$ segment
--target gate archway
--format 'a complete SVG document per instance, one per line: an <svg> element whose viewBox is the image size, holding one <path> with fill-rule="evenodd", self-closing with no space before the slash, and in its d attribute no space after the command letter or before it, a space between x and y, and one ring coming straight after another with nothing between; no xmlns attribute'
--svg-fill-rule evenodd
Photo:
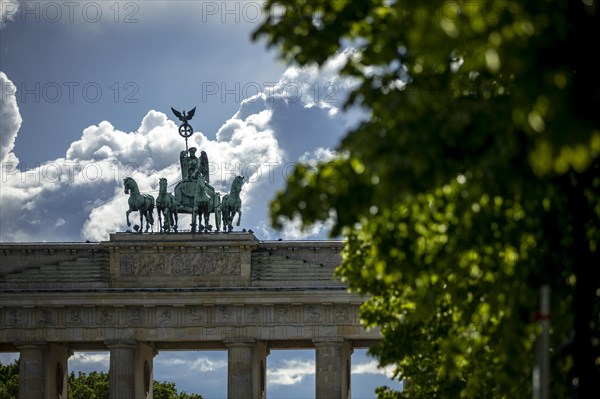
<svg viewBox="0 0 600 399"><path fill-rule="evenodd" d="M264 366L269 348L314 348L316 352L316 398L348 398L350 355L353 347L367 347L381 338L377 330L366 331L358 321L358 309L365 299L348 292L343 284L333 279L333 271L340 261L341 241L259 241L250 233L210 234L146 234L116 233L107 242L80 244L0 244L0 258L4 273L0 282L0 350L20 352L22 399L32 392L44 392L44 397L54 399L61 385L57 378L58 364L66 375L69 352L73 350L106 350L110 352L110 398L151 398L145 387L157 350L223 349L228 351L228 398L265 398Z"/></svg>

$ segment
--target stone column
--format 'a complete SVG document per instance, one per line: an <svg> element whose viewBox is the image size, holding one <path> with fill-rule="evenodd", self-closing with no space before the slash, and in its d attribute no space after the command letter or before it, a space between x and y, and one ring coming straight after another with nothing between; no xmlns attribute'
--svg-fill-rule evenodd
<svg viewBox="0 0 600 399"><path fill-rule="evenodd" d="M19 382L19 399L57 399L55 398L67 399L68 358L70 355L68 348L57 344L49 344L42 342L24 343L16 345L20 351Z"/></svg>
<svg viewBox="0 0 600 399"><path fill-rule="evenodd" d="M16 345L20 352L19 365L19 399L45 399L46 395L45 388L45 354L47 347L46 343L39 342L35 343L25 343Z"/></svg>
<svg viewBox="0 0 600 399"><path fill-rule="evenodd" d="M139 343L136 351L135 368L135 399L153 399L153 358L157 353L154 349L154 345L147 343Z"/></svg>
<svg viewBox="0 0 600 399"><path fill-rule="evenodd" d="M135 396L135 390L136 372L135 368L136 352L137 345L136 341L111 341L106 343L110 351L109 389L109 395L110 399L137 399Z"/></svg>
<svg viewBox="0 0 600 399"><path fill-rule="evenodd" d="M71 354L72 354L67 347L56 344L50 344L46 351L45 364L45 383L47 398L50 399L57 399L55 398L67 399L68 360Z"/></svg>
<svg viewBox="0 0 600 399"><path fill-rule="evenodd" d="M329 399L333 398L346 399L350 399L350 390L351 382L350 378L351 368L350 360L352 351L350 344L342 339L333 339L331 340L324 340L314 341L316 352L316 399Z"/></svg>
<svg viewBox="0 0 600 399"><path fill-rule="evenodd" d="M267 358L269 351L264 341L256 343L253 350L253 391L254 393L253 398L260 399L266 399L266 378Z"/></svg>
<svg viewBox="0 0 600 399"><path fill-rule="evenodd" d="M266 359L267 351L266 346L263 342L247 341L227 341L225 344L228 350L228 399L265 399L266 384L265 380L266 372Z"/></svg>

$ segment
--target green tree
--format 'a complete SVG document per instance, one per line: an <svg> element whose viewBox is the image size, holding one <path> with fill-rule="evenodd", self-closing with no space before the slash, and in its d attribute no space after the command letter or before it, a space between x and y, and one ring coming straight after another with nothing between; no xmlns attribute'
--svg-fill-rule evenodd
<svg viewBox="0 0 600 399"><path fill-rule="evenodd" d="M19 364L17 359L11 365L7 365L0 364L0 398L5 399L18 399L19 379Z"/></svg>
<svg viewBox="0 0 600 399"><path fill-rule="evenodd" d="M97 372L93 371L88 374L80 372L76 376L72 371L68 378L69 398L76 399L109 399L109 374L104 372ZM176 384L171 382L161 382L153 380L153 399L202 399L202 396L198 394L188 394L184 391L180 393L177 391Z"/></svg>
<svg viewBox="0 0 600 399"><path fill-rule="evenodd" d="M77 377L74 372L69 373L68 382L68 395L70 399L109 399L109 374L104 372L99 372L93 371L88 374L82 372L78 372Z"/></svg>
<svg viewBox="0 0 600 399"><path fill-rule="evenodd" d="M201 395L193 393L192 394L188 394L186 391L182 391L179 395L178 399L203 399L203 397Z"/></svg>
<svg viewBox="0 0 600 399"><path fill-rule="evenodd" d="M163 382L159 382L155 380L153 382L153 397L156 399L174 399L177 395L177 391L176 387L174 383Z"/></svg>
<svg viewBox="0 0 600 399"><path fill-rule="evenodd" d="M196 394L188 394L184 391L180 392L177 391L176 384L171 382L161 382L154 380L153 383L153 398L156 399L203 399L202 395Z"/></svg>
<svg viewBox="0 0 600 399"><path fill-rule="evenodd" d="M105 372L99 372L93 371L88 374L79 371L77 375L72 371L68 377L68 390L69 398L74 399L109 399L109 374ZM0 399L17 399L19 386L19 366L17 359L12 365L4 365L0 364ZM176 384L171 382L161 382L153 380L153 389L154 399L204 399L200 394L189 394L184 391L179 393L176 388Z"/></svg>
<svg viewBox="0 0 600 399"><path fill-rule="evenodd" d="M409 381L402 394L382 387L378 391L380 398L530 397L535 342L540 330L535 324L541 286L550 285L552 292L551 377L553 397L592 397L600 376L600 257L598 247L600 228L600 63L592 56L594 38L600 37L599 5L595 0L518 2L510 0L455 1L349 0L269 0L265 4L269 17L253 36L279 48L284 58L301 65L312 63L320 65L344 49L349 56L340 73L358 82L345 105L364 108L370 117L342 139L337 158L313 168L299 164L271 205L272 221L275 227L299 217L305 226L333 217L332 235L345 235L343 261L337 272L353 291L371 296L360 311L364 325L380 328L384 340L372 350L382 365L395 364L398 376Z"/></svg>

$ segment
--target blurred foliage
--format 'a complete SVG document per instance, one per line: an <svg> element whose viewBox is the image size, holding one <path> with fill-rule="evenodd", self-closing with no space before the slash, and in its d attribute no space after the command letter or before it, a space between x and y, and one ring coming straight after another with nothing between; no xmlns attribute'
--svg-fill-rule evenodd
<svg viewBox="0 0 600 399"><path fill-rule="evenodd" d="M154 380L153 385L153 399L202 399L202 396L198 394L188 394L184 391L179 394L176 388L176 384L171 382L161 382Z"/></svg>
<svg viewBox="0 0 600 399"><path fill-rule="evenodd" d="M68 395L70 399L109 399L109 374L104 372L99 372L93 371L88 374L80 372L75 377L75 373L71 372L68 379ZM202 396L197 394L188 394L184 391L180 393L177 391L176 384L171 382L161 382L153 380L153 399L202 399Z"/></svg>
<svg viewBox="0 0 600 399"><path fill-rule="evenodd" d="M99 372L93 371L88 374L79 371L77 375L72 371L68 377L68 397L71 399L109 399L109 374L105 372ZM12 365L4 365L0 364L0 399L18 399L19 379L19 363L16 359ZM178 392L175 383L169 382L161 382L153 380L153 399L202 399L203 397L198 394L189 394L184 391Z"/></svg>
<svg viewBox="0 0 600 399"><path fill-rule="evenodd" d="M299 164L271 205L273 225L277 227L299 217L305 226L333 217L332 236L343 234L346 239L343 262L337 272L353 291L370 296L360 311L365 326L380 328L384 340L372 350L382 365L396 365L396 376L408 382L403 393L379 388L379 398L530 398L535 341L540 329L534 323L542 284L551 286L551 391L553 397L594 397L600 375L600 259L598 246L600 232L600 66L596 42L600 35L599 6L596 0L519 1L269 0L265 5L269 17L253 35L278 48L287 62L321 65L338 52L345 52L348 58L340 73L358 82L345 106L365 109L371 116L342 139L337 158L314 167Z"/></svg>
<svg viewBox="0 0 600 399"><path fill-rule="evenodd" d="M68 377L68 397L71 399L109 399L109 374L104 372L99 372L93 371L88 374L79 371L77 375L73 372L71 372Z"/></svg>
<svg viewBox="0 0 600 399"><path fill-rule="evenodd" d="M5 399L18 399L19 380L18 376L19 372L19 365L16 359L12 364L8 365L0 364L0 398Z"/></svg>

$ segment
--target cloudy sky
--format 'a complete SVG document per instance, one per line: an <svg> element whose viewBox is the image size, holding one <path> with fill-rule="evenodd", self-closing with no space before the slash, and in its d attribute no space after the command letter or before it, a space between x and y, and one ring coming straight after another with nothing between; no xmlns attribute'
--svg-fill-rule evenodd
<svg viewBox="0 0 600 399"><path fill-rule="evenodd" d="M207 152L211 169L211 183L222 193L228 192L233 176L244 175L247 181L242 191L243 215L240 228L253 229L259 239L325 238L327 232L319 226L303 233L291 225L281 232L272 231L268 222L268 203L298 160L310 162L330 157L343 134L363 116L357 111L343 113L340 108L352 83L337 77L336 70L343 64L346 54L337 54L325 68L287 66L278 60L276 51L267 50L264 42L252 42L249 37L266 15L258 1L79 1L69 2L0 0L0 241L107 241L109 233L127 230L124 214L128 207L122 184L123 177L133 176L143 192L157 195L159 177L166 177L171 186L181 178L178 157L185 144L176 131L179 123L169 109L189 110L196 106L190 145ZM212 398L225 397L226 356L222 353L167 353L156 358L158 378L174 380L180 388ZM269 390L271 397L310 398L314 393L314 352L273 352L269 358ZM356 389L354 397L373 397L373 388L386 382L386 377L361 350L353 355ZM84 370L91 365L107 365L106 355L79 354L71 360L71 368ZM194 385L198 372L205 373L207 384L201 388Z"/></svg>

